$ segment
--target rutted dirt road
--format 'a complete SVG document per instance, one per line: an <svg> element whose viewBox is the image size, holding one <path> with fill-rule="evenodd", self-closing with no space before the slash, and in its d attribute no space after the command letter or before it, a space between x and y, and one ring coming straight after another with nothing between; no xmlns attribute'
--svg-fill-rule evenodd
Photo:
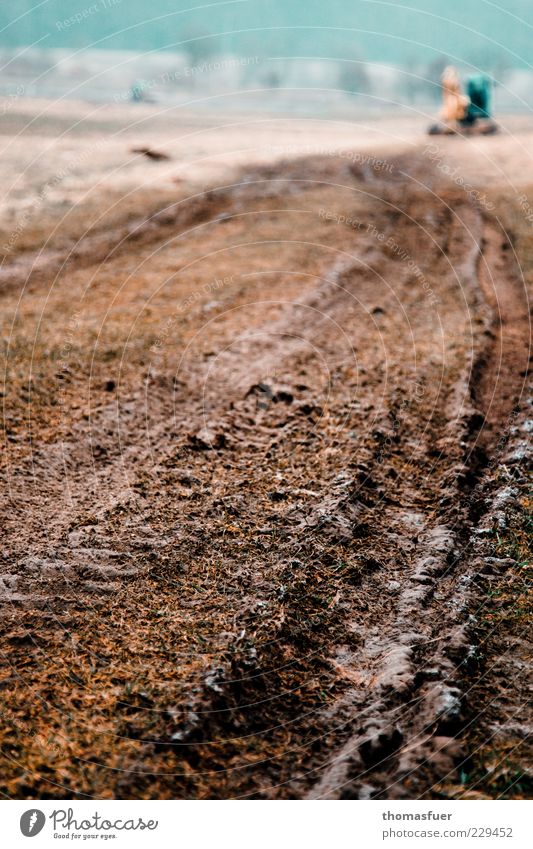
<svg viewBox="0 0 533 849"><path fill-rule="evenodd" d="M529 310L513 246L493 215L432 167L421 150L377 162L315 157L249 169L229 184L191 198L184 193L154 216L86 235L73 250L52 249L8 259L2 270L7 346L5 401L6 437L2 584L3 792L12 796L346 798L430 796L460 760L469 686L470 628L478 575L487 567L476 532L493 508L482 483L501 447L523 390L529 355Z"/></svg>

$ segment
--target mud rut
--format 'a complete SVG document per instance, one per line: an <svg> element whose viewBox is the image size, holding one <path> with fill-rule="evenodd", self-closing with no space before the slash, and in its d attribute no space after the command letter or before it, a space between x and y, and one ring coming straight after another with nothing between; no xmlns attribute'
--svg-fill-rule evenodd
<svg viewBox="0 0 533 849"><path fill-rule="evenodd" d="M461 755L461 732L468 707L469 622L476 605L474 580L481 564L471 532L484 515L483 476L519 397L528 360L529 315L512 247L498 225L456 188L440 183L420 157L399 157L388 174L315 159L247 173L240 182L168 209L151 221L83 243L69 256L23 257L3 271L8 298L28 280L35 294L77 272L82 283L124 255L142 267L178 237L197 241L199 257L219 250L221 269L237 255L242 273L238 281L192 297L178 314L162 315L136 387L116 374L116 397L91 409L89 417L63 421L61 439L45 441L32 429L30 451L7 459L2 606L4 711L21 734L4 739L8 795L321 798L428 796ZM254 221L274 221L272 238L253 232Z"/></svg>

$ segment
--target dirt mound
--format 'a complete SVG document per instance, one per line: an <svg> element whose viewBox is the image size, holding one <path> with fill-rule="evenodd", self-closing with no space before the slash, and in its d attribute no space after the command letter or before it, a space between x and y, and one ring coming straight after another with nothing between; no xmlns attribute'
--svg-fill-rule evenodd
<svg viewBox="0 0 533 849"><path fill-rule="evenodd" d="M10 693L3 791L18 796L409 798L428 795L459 760L472 635L470 616L484 559L474 532L491 507L483 478L521 395L529 352L529 314L512 247L496 223L457 186L447 184L420 155L391 160L386 171L318 157L247 172L236 183L187 200L117 233L96 235L68 256L41 256L28 293L18 300L31 268L28 256L5 268L4 303L15 319L8 350L6 497L1 628L7 646L2 680Z"/></svg>

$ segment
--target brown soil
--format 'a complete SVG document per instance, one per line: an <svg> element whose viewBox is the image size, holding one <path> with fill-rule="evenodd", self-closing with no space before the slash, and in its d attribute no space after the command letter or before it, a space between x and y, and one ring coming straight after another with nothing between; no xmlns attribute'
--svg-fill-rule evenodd
<svg viewBox="0 0 533 849"><path fill-rule="evenodd" d="M471 614L486 558L474 532L492 510L488 475L521 396L529 359L529 311L512 243L498 223L415 152L390 159L388 171L329 158L309 158L249 170L233 183L190 198L184 193L149 218L94 230L70 247L14 256L2 269L6 344L4 514L1 595L4 793L13 797L186 798L392 798L436 795L464 756L462 729L467 724Z"/></svg>

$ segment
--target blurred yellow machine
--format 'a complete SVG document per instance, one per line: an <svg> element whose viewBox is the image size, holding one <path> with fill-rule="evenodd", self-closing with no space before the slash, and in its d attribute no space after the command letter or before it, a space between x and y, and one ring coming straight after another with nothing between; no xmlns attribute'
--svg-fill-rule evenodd
<svg viewBox="0 0 533 849"><path fill-rule="evenodd" d="M467 79L467 91L465 95L462 91L460 77L456 68L448 65L441 76L443 103L439 116L439 122L430 126L428 130L430 135L445 134L456 134L467 135L478 134L485 135L497 132L498 128L490 113L491 82L485 75L476 75Z"/></svg>

